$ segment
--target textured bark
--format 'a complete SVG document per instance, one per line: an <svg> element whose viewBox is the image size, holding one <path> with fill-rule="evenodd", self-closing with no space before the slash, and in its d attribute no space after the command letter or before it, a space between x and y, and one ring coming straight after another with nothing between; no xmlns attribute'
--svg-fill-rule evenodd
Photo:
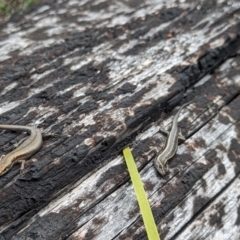
<svg viewBox="0 0 240 240"><path fill-rule="evenodd" d="M240 43L240 2L199 0L195 1L159 0L129 1L89 1L55 1L51 0L35 5L21 15L16 15L1 23L0 44L0 81L1 85L0 112L0 124L34 125L43 131L58 133L57 137L47 139L40 151L27 161L25 171L19 175L19 165L15 165L8 173L0 177L0 239L147 239L145 231L132 186L121 152L125 145L131 147L149 198L150 204L162 239L239 239L240 213L240 181L239 177L240 165L239 157L240 151L239 131L240 109L240 59L239 55ZM177 155L169 162L170 172L164 178L159 175L153 165L153 149L162 150L166 137L159 132L160 122L168 129L177 106L189 101L193 102L181 113L179 122L187 141L179 145ZM6 131L0 134L1 154L6 154L23 135Z"/></svg>

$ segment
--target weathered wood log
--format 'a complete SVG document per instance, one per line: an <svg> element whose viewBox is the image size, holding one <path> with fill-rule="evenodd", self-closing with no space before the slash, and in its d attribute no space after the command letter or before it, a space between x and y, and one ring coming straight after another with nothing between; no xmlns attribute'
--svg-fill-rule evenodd
<svg viewBox="0 0 240 240"><path fill-rule="evenodd" d="M41 150L26 162L24 173L19 174L19 165L15 165L9 172L0 177L0 239L143 239L147 238L132 185L121 152L125 145L131 147L149 198L150 204L162 239L239 239L240 225L239 181L240 162L239 158L240 150L239 132L240 108L239 52L240 48L240 3L236 1L182 1L172 0L164 2L155 0L137 1L56 1L52 0L36 5L21 15L16 15L1 24L0 47L0 79L1 87L0 110L0 124L34 125L41 130L57 133L59 137L46 139ZM179 123L187 140L179 146L177 154L169 163L170 173L163 177L154 169L152 149L158 148L160 153L167 137L158 131L161 123L168 128L176 108L187 101L194 102L181 112ZM0 134L1 154L6 154L20 138L19 134L6 131Z"/></svg>

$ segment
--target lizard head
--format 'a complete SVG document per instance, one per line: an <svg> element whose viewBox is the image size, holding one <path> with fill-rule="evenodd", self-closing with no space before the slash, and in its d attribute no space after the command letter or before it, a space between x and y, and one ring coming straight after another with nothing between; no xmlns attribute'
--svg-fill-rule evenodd
<svg viewBox="0 0 240 240"><path fill-rule="evenodd" d="M156 161L154 161L154 164L158 172L163 176L167 174L168 170L168 166L162 165L160 160L159 162L159 159Z"/></svg>
<svg viewBox="0 0 240 240"><path fill-rule="evenodd" d="M2 157L1 155L0 162L0 176L4 175L12 166L13 164L14 163L10 162L10 165L8 160L5 156L4 154Z"/></svg>

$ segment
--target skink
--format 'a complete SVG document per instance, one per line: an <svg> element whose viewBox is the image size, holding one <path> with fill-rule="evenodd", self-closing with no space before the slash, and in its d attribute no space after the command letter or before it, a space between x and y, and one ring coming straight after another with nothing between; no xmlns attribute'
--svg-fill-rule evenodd
<svg viewBox="0 0 240 240"><path fill-rule="evenodd" d="M34 128L25 126L15 125L0 125L0 129L8 130L21 131L25 131L29 133L30 135L26 140L21 143L18 147L8 154L0 158L0 176L4 174L9 170L10 170L12 166L16 163L21 163L21 167L20 170L21 172L24 168L24 164L26 159L27 159L39 150L42 146L42 135L40 131Z"/></svg>
<svg viewBox="0 0 240 240"><path fill-rule="evenodd" d="M182 109L186 106L192 102L188 102L180 107L180 108L174 117L172 123L171 129L168 135L165 145L164 149L154 160L154 164L156 168L161 175L165 175L168 171L168 168L167 163L176 153L178 146L179 131L177 123L179 115Z"/></svg>

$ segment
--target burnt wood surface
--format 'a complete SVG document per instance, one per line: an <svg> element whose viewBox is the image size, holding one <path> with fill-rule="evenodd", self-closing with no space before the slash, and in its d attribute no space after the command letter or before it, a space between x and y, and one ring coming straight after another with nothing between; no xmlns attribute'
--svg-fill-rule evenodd
<svg viewBox="0 0 240 240"><path fill-rule="evenodd" d="M142 219L122 154L122 148L130 145L139 170L162 239L240 239L240 158L240 6L240 1L206 0L173 0L165 1L153 0L107 1L87 0L50 0L34 5L22 14L16 14L0 22L0 124L12 124L34 126L44 132L57 133L56 137L46 139L41 149L27 161L23 174L19 173L19 165L14 165L11 170L0 178L0 239L95 239L99 240L122 239L147 239ZM166 137L159 131L160 125L169 130L172 118L179 106L189 101L193 102L180 113L179 124L187 140L179 145L177 154L169 163L170 172L164 177L160 176L153 166L153 149L163 150ZM0 137L1 155L9 153L25 134L1 130Z"/></svg>

